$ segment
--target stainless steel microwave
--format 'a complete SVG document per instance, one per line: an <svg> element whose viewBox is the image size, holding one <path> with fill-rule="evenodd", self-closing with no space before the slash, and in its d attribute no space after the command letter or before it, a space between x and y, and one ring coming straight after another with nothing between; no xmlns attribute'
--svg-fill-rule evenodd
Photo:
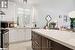
<svg viewBox="0 0 75 50"><path fill-rule="evenodd" d="M0 22L1 24L1 28L7 28L8 26L8 22L4 22L2 21Z"/></svg>

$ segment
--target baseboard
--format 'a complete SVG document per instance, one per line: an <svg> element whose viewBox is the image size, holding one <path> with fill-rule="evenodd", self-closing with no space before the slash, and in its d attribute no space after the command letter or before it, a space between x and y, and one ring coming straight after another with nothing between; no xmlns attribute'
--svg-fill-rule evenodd
<svg viewBox="0 0 75 50"><path fill-rule="evenodd" d="M9 44L13 44L20 43L31 41L31 39L27 40L23 40L21 41L9 42Z"/></svg>

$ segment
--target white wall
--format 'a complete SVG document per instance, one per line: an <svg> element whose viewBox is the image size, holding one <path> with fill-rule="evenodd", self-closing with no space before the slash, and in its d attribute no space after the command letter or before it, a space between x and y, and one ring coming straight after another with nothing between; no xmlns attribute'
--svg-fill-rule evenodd
<svg viewBox="0 0 75 50"><path fill-rule="evenodd" d="M45 26L46 22L45 18L47 14L48 15L51 15L54 21L56 17L56 19L57 19L59 15L65 16L63 15L68 15L68 13L74 10L75 10L74 1L75 0L40 0L38 6L34 8L36 9L35 12L37 9L38 15L34 15L37 17L38 17L36 21L37 23L37 27L41 27L41 28Z"/></svg>

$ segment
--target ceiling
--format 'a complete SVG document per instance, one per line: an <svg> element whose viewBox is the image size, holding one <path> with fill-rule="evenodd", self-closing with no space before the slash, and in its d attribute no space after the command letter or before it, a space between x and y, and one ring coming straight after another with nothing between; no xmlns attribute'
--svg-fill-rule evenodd
<svg viewBox="0 0 75 50"><path fill-rule="evenodd" d="M52 7L54 8L58 6L61 6L61 7L67 6L71 4L74 2L74 0L27 0L27 4L32 6L40 6L40 7L51 7L52 8ZM8 0L15 3L18 3L18 4L23 5L25 6L23 0ZM74 4L75 4L75 3ZM53 6L54 6L54 7Z"/></svg>
<svg viewBox="0 0 75 50"><path fill-rule="evenodd" d="M27 4L37 4L38 0L27 0L27 1ZM26 1L26 0L9 0L11 2L21 3L25 3L23 2Z"/></svg>

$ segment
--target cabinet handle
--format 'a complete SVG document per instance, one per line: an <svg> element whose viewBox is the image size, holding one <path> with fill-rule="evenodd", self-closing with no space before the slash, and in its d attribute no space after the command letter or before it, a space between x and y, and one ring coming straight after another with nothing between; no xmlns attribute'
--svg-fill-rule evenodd
<svg viewBox="0 0 75 50"><path fill-rule="evenodd" d="M51 41L48 41L48 42L49 45L47 46L51 47Z"/></svg>
<svg viewBox="0 0 75 50"><path fill-rule="evenodd" d="M49 41L47 39L47 49L49 46Z"/></svg>
<svg viewBox="0 0 75 50"><path fill-rule="evenodd" d="M50 41L48 41L48 47L52 49L53 47L52 46L52 42Z"/></svg>

